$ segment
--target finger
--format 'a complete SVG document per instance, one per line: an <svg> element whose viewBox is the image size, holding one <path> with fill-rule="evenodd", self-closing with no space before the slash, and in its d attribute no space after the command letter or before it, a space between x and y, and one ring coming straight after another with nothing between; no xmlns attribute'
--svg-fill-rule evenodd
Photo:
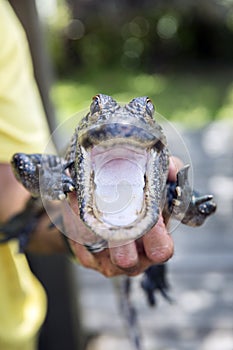
<svg viewBox="0 0 233 350"><path fill-rule="evenodd" d="M124 271L112 263L110 256L110 251L109 249L105 249L105 250L99 253L95 254L97 270L107 277L112 277L124 274Z"/></svg>
<svg viewBox="0 0 233 350"><path fill-rule="evenodd" d="M73 241L70 241L71 246L74 253L81 265L87 268L89 268L97 271L104 275L106 277L112 277L122 275L126 274L125 273L122 269L119 268L111 262L109 249L105 249L104 251L97 253L93 254L88 251L85 246Z"/></svg>
<svg viewBox="0 0 233 350"><path fill-rule="evenodd" d="M138 268L138 255L136 245L134 241L124 245L110 248L110 257L113 264L126 271L127 272L133 272L137 270Z"/></svg>
<svg viewBox="0 0 233 350"><path fill-rule="evenodd" d="M69 202L72 209L75 213L77 215L79 215L79 208L77 199L77 195L76 192L70 192L72 193L68 193Z"/></svg>
<svg viewBox="0 0 233 350"><path fill-rule="evenodd" d="M86 241L91 242L93 237L93 233L84 226L79 217L79 211L77 203L76 195L73 193L68 194L70 205L76 216L75 220L71 220L71 217L67 215L64 215L65 219L69 218L65 228L69 229L73 221L75 221L75 225L69 230L69 237L74 240L70 240L74 253L81 265L87 268L90 268L98 271L107 277L111 277L123 274L126 274L122 269L117 267L118 261L117 257L115 265L111 259L109 249L105 249L104 251L97 253L93 254L87 250L85 246L79 243L85 243ZM80 239L76 243L77 237ZM122 262L119 262L120 267Z"/></svg>
<svg viewBox="0 0 233 350"><path fill-rule="evenodd" d="M73 252L75 256L82 266L89 268L94 268L96 263L94 255L87 250L86 247L81 244L69 239L69 243Z"/></svg>
<svg viewBox="0 0 233 350"><path fill-rule="evenodd" d="M143 240L144 248L146 256L154 263L162 263L166 261L172 257L174 249L173 241L167 230L162 217L161 215L157 223L148 233L144 235Z"/></svg>
<svg viewBox="0 0 233 350"><path fill-rule="evenodd" d="M172 156L169 160L169 168L168 179L171 181L176 181L176 176L178 171L183 167L183 163L179 158Z"/></svg>

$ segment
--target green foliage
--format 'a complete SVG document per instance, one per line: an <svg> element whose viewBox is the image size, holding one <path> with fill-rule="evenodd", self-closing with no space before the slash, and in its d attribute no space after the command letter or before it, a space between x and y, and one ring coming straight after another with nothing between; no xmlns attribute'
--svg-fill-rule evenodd
<svg viewBox="0 0 233 350"><path fill-rule="evenodd" d="M212 71L187 73L182 72L170 74L150 74L138 72L127 71L123 70L95 70L91 72L84 71L69 79L64 79L57 82L54 86L52 92L52 97L57 109L59 120L61 121L69 117L79 111L89 106L92 96L98 93L103 93L111 95L121 102L126 102L136 96L147 95L152 99L158 112L170 120L182 123L190 127L200 127L218 118L232 118L233 112L233 93L232 76L233 74L231 70Z"/></svg>
<svg viewBox="0 0 233 350"><path fill-rule="evenodd" d="M169 2L146 0L142 2L136 2L134 7L130 1L118 2L118 6L112 6L116 2L109 0L107 7L105 2L80 2L78 6L68 8L64 0L59 0L56 14L50 20L47 27L47 37L53 62L59 79L52 90L52 97L58 112L59 120L67 118L84 108L88 108L92 96L100 92L112 95L120 101L125 102L136 96L147 95L153 100L159 113L172 120L184 123L191 127L202 126L211 121L218 118L232 118L233 110L233 101L232 70L222 68L213 69L208 67L224 67L232 63L233 55L233 19L232 11L230 6L231 0L223 1L184 2L174 1ZM70 2L77 5L75 1Z"/></svg>
<svg viewBox="0 0 233 350"><path fill-rule="evenodd" d="M116 67L130 69L153 70L159 66L165 66L173 64L183 64L188 61L230 62L233 58L233 29L233 13L226 1L224 3L213 1L196 2L193 0L189 2L171 1L166 2L149 0L142 2L136 2L134 7L129 1L119 3L114 7L114 1L109 0L109 4L94 1L82 2L77 7L77 2L73 1L67 2L75 4L74 9L63 0L59 0L56 14L47 22L47 37L51 55L57 72L64 76L78 69L100 69Z"/></svg>

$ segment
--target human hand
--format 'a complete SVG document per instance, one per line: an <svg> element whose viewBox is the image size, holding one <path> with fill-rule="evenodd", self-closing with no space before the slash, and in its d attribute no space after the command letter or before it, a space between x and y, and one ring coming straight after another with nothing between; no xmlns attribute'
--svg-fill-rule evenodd
<svg viewBox="0 0 233 350"><path fill-rule="evenodd" d="M107 277L111 277L122 274L132 276L140 274L151 265L162 263L168 260L172 257L174 249L173 241L165 225L162 215L160 215L158 222L151 230L142 237L137 240L121 246L108 248L98 253L92 253L87 250L85 246L73 240L69 239L71 247L80 264L84 266L98 271ZM182 166L181 162L178 158L172 157L170 159L168 179L172 181L176 181L176 175L178 171ZM70 205L75 214L78 215L78 207L76 195L75 193L70 193L69 196ZM65 224L69 226L69 230L76 230L70 226L69 219L65 216L64 218ZM90 235L90 231L83 225L81 229L85 235Z"/></svg>

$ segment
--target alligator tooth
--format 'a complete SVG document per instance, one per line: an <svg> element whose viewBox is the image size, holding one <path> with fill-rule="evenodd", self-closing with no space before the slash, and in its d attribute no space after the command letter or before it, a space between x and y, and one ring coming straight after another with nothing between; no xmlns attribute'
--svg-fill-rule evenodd
<svg viewBox="0 0 233 350"><path fill-rule="evenodd" d="M60 199L58 200L63 200L67 197L66 196L64 193L60 193L62 194L59 194L58 198Z"/></svg>
<svg viewBox="0 0 233 350"><path fill-rule="evenodd" d="M177 199L173 199L173 205L178 206L180 206L181 202L178 200Z"/></svg>
<svg viewBox="0 0 233 350"><path fill-rule="evenodd" d="M178 197L180 197L182 192L181 187L179 186L177 186L175 190L176 190L176 193Z"/></svg>

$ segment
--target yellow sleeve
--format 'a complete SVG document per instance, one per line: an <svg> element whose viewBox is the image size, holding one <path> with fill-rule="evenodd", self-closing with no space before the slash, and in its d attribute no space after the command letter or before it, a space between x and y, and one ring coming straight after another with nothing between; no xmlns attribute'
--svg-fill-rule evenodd
<svg viewBox="0 0 233 350"><path fill-rule="evenodd" d="M9 162L13 154L17 152L32 153L42 153L46 147L49 137L49 132L40 97L34 77L31 59L26 37L21 25L10 6L6 0L0 0L0 12L1 16L0 23L0 41L1 45L0 54L0 162Z"/></svg>
<svg viewBox="0 0 233 350"><path fill-rule="evenodd" d="M24 254L18 254L18 243L11 240L11 242L0 245L0 280L1 284L0 293L0 349L9 350L34 350L38 349L37 344L39 330L46 316L47 304L47 298L44 290L41 284L31 272L29 265Z"/></svg>

